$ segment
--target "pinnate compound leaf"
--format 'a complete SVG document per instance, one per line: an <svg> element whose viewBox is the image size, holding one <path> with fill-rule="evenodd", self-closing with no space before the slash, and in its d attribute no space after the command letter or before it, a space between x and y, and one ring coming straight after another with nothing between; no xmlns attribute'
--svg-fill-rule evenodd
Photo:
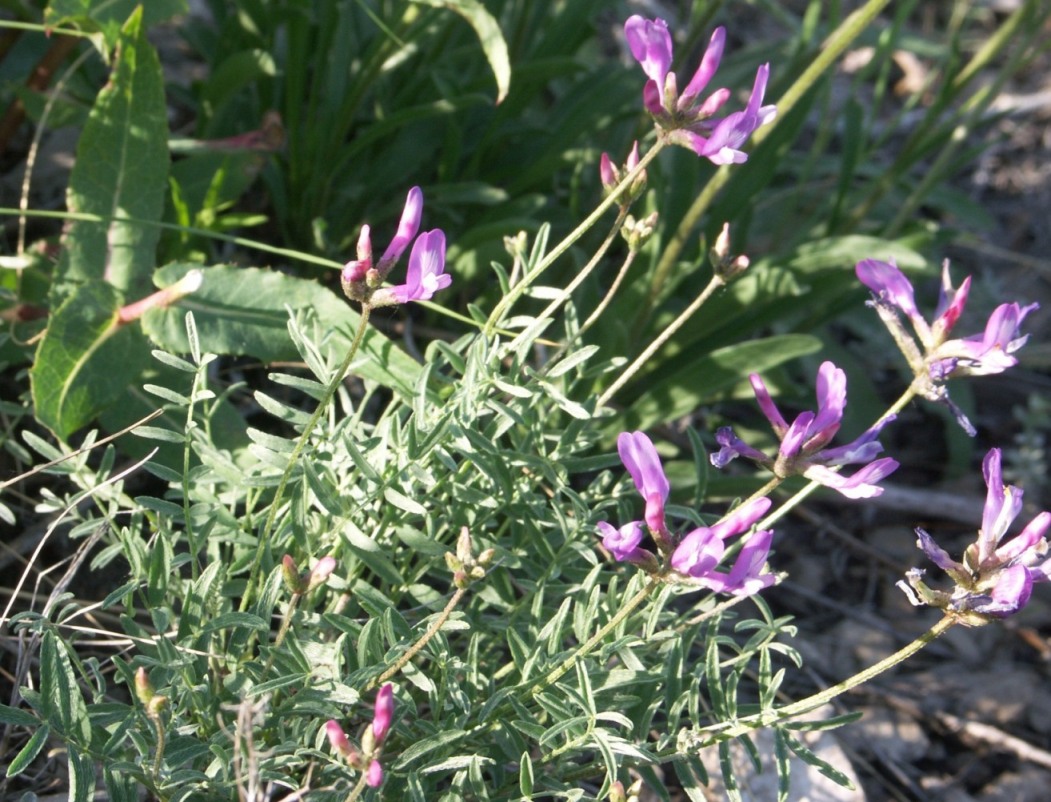
<svg viewBox="0 0 1051 802"><path fill-rule="evenodd" d="M79 141L66 202L71 212L95 214L107 219L99 222L76 221L64 240L51 300L53 307L68 296L77 283L101 278L119 289L132 301L145 296L149 289L149 278L154 268L159 229L147 224L161 219L167 184L169 157L167 146L168 133L162 71L156 52L146 38L140 7L130 18L120 33L117 59L110 81L99 93Z"/></svg>
<svg viewBox="0 0 1051 802"><path fill-rule="evenodd" d="M301 359L288 333L288 310L313 310L321 330L331 335L323 345L330 364L339 362L348 349L360 316L345 300L315 282L261 269L221 265L203 269L204 278L200 289L169 307L150 310L143 318L143 329L159 348L185 354L189 349L184 320L187 311L193 311L202 349L207 352L253 356L265 362ZM411 399L421 366L380 332L370 328L366 333L359 356L352 364L351 372L395 390ZM199 269L199 265L171 264L157 271L154 280L160 288L173 283L191 269Z"/></svg>
<svg viewBox="0 0 1051 802"><path fill-rule="evenodd" d="M498 89L496 103L499 104L506 96L509 90L511 71L507 45L497 21L479 0L413 0L419 4L448 9L462 16L474 29L480 40L483 50L495 77Z"/></svg>
<svg viewBox="0 0 1051 802"><path fill-rule="evenodd" d="M38 419L61 438L66 438L127 392L149 362L148 344L135 324L119 324L117 313L121 305L120 293L109 284L96 281L77 287L61 306L51 315L47 331L38 348L35 363L30 372L32 395Z"/></svg>
<svg viewBox="0 0 1051 802"><path fill-rule="evenodd" d="M40 655L40 700L43 712L49 724L65 737L76 743L87 744L90 740L90 724L86 705L75 679L71 664L59 636L49 630L43 634ZM71 747L70 755L75 751Z"/></svg>

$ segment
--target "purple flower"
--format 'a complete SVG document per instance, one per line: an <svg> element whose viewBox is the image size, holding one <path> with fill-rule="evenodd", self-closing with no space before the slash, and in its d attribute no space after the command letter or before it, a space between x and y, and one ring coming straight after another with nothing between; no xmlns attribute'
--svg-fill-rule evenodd
<svg viewBox="0 0 1051 802"><path fill-rule="evenodd" d="M429 300L438 291L451 285L451 276L444 274L445 258L445 235L439 228L419 235L410 253L406 284L393 286L389 291L396 302L401 303L412 301Z"/></svg>
<svg viewBox="0 0 1051 802"><path fill-rule="evenodd" d="M605 548L612 553L615 559L619 561L629 561L638 556L642 550L638 548L645 536L641 522L633 521L618 529L606 522L600 522L596 525L603 536L602 544Z"/></svg>
<svg viewBox="0 0 1051 802"><path fill-rule="evenodd" d="M776 576L771 573L763 573L762 569L767 561L772 540L772 530L760 530L748 537L728 574L713 572L702 578L701 582L713 591L741 596L752 595L774 583Z"/></svg>
<svg viewBox="0 0 1051 802"><path fill-rule="evenodd" d="M748 531L767 511L772 503L768 498L763 497L741 506L720 522L710 527L700 527L685 535L672 554L670 562L672 567L681 574L696 579L703 579L713 572L724 556L724 543L728 538Z"/></svg>
<svg viewBox="0 0 1051 802"><path fill-rule="evenodd" d="M357 259L346 264L341 272L341 281L345 294L352 299L367 303L374 307L430 299L436 291L449 286L452 277L444 274L445 260L445 235L439 228L425 233L416 238L422 217L423 195L419 187L413 187L408 194L396 234L375 266L372 261L372 248L369 225L363 226L357 247ZM410 255L406 283L389 288L378 288L415 237Z"/></svg>
<svg viewBox="0 0 1051 802"><path fill-rule="evenodd" d="M965 430L973 436L975 429L963 414L951 401L942 384L952 377L997 374L1018 363L1012 354L1024 345L1029 336L1018 333L1023 320L1038 304L1022 306L1016 303L1001 304L992 312L983 333L960 339L947 339L963 310L970 290L970 276L957 288L952 287L947 260L943 265L942 285L934 321L928 324L915 306L913 286L894 263L868 259L856 264L857 277L874 293L873 305L907 360L913 372L919 394L929 400L945 404L950 407ZM915 339L903 327L897 315L899 311L909 318Z"/></svg>
<svg viewBox="0 0 1051 802"><path fill-rule="evenodd" d="M891 458L874 459L883 449L877 438L882 428L894 418L889 415L849 444L833 448L826 448L840 428L846 401L846 377L843 371L827 360L819 368L816 386L818 412L803 411L789 425L780 412L761 378L755 373L749 377L759 406L781 441L776 457L769 457L738 438L730 427L720 428L715 435L721 449L710 456L711 464L720 469L737 457L742 456L764 465L781 478L799 474L839 492L849 498L865 498L881 495L882 489L875 484L894 471L899 464ZM850 464L869 463L852 475L846 476L829 468Z"/></svg>
<svg viewBox="0 0 1051 802"><path fill-rule="evenodd" d="M769 75L769 64L759 66L752 93L745 110L728 115L716 124L707 138L691 131L686 132L689 144L699 156L705 157L714 163L720 165L746 162L748 156L739 149L754 131L774 118L777 109L773 106L761 107Z"/></svg>
<svg viewBox="0 0 1051 802"><path fill-rule="evenodd" d="M929 559L953 579L955 586L951 593L932 589L922 581L924 570L912 569L906 575L907 580L898 583L915 605L928 604L956 614L961 622L970 625L986 624L989 618L1001 618L1017 612L1028 602L1034 583L1051 580L1051 560L1047 560L1048 544L1045 536L1051 524L1051 512L1041 512L1018 535L1003 542L1010 526L1021 510L1023 493L1018 487L1003 485L1000 449L990 449L983 462L983 474L988 488L982 522L976 542L966 548L961 562L954 561L925 530L917 528L918 545Z"/></svg>
<svg viewBox="0 0 1051 802"><path fill-rule="evenodd" d="M625 432L618 436L618 452L622 461L632 478L646 505L644 518L648 527L655 533L666 533L664 514L664 506L670 492L670 487L664 472L657 452L649 438L642 432L629 433Z"/></svg>
<svg viewBox="0 0 1051 802"><path fill-rule="evenodd" d="M366 784L372 788L379 788L382 784L384 775L381 763L378 759L373 759L369 764L366 774Z"/></svg>
<svg viewBox="0 0 1051 802"><path fill-rule="evenodd" d="M668 140L687 147L716 164L741 163L748 158L739 148L758 127L772 120L776 113L775 106L761 106L769 74L769 63L759 67L751 96L744 111L733 113L722 119L711 119L730 98L730 91L724 88L717 89L698 105L695 101L713 78L722 56L727 33L721 26L714 31L707 48L695 73L683 91L679 94L677 77L670 69L673 59L672 39L666 22L661 19L649 20L635 14L625 22L625 36L633 57L639 62L648 78L643 91L643 104L662 129L672 133Z"/></svg>

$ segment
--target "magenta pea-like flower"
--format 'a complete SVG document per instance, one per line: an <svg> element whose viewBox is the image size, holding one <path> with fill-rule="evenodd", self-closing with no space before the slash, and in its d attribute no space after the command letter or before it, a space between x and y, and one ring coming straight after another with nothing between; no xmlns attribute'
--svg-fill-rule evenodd
<svg viewBox="0 0 1051 802"><path fill-rule="evenodd" d="M1016 303L1001 304L990 315L983 333L959 339L949 339L949 335L956 324L965 306L971 281L968 276L957 289L952 286L947 259L943 266L941 291L933 322L928 323L916 306L912 284L894 262L866 259L856 264L856 273L860 281L873 292L871 302L909 364L914 376L914 385L918 393L929 400L945 404L952 410L961 426L971 435L976 434L973 425L950 399L943 384L950 379L963 376L996 374L1016 365L1018 360L1013 354L1025 344L1029 336L1019 334L1024 318L1039 305L1022 306ZM904 314L911 324L912 336L903 325L897 313Z"/></svg>
<svg viewBox="0 0 1051 802"><path fill-rule="evenodd" d="M390 728L394 710L393 697L393 685L387 682L380 689L375 700L373 721L371 726L374 740L377 745L382 744Z"/></svg>
<svg viewBox="0 0 1051 802"><path fill-rule="evenodd" d="M446 250L445 234L439 228L416 236L422 219L423 195L419 187L413 187L408 194L396 234L377 263L373 264L370 228L366 225L362 227L357 247L357 259L347 263L341 271L341 282L345 293L349 297L375 307L430 299L434 293L451 285L451 277L444 273ZM409 259L406 283L387 288L379 288L411 242L413 244Z"/></svg>
<svg viewBox="0 0 1051 802"><path fill-rule="evenodd" d="M771 503L768 498L761 497L739 507L721 521L709 527L699 527L686 534L671 555L670 564L678 573L696 580L697 584L715 591L740 595L750 595L774 583L775 575L761 571L766 562L772 538L772 530L765 530L754 533L745 541L733 566L727 574L716 570L725 553L725 542L731 537L747 533L752 527L769 509Z"/></svg>
<svg viewBox="0 0 1051 802"><path fill-rule="evenodd" d="M906 593L913 604L935 606L956 615L961 622L970 625L985 624L990 619L1006 617L1020 610L1029 600L1034 583L1051 580L1051 561L1048 557L1048 543L1045 537L1051 524L1051 512L1040 512L1018 535L1004 541L1010 527L1022 508L1023 490L1003 484L1000 449L990 449L983 462L983 474L988 489L978 539L966 548L961 562L954 561L925 530L917 527L918 545L929 559L950 576L956 585L951 592L932 589L923 582L924 570L912 568L898 584Z"/></svg>
<svg viewBox="0 0 1051 802"><path fill-rule="evenodd" d="M676 74L670 70L673 59L672 39L666 22L661 19L650 20L634 14L625 24L625 36L633 57L639 62L648 78L643 91L643 104L662 129L668 133L668 140L686 147L716 164L742 163L748 156L739 149L757 128L773 119L776 114L776 106L762 104L769 75L769 64L759 66L751 95L744 110L719 118L714 117L730 98L730 90L723 88L716 89L700 104L697 99L713 78L720 62L725 44L726 33L723 27L716 28L696 72L680 94Z"/></svg>
<svg viewBox="0 0 1051 802"><path fill-rule="evenodd" d="M715 435L720 449L709 457L716 468L722 468L740 455L766 466L779 478L800 474L853 499L878 496L884 491L876 484L899 467L893 458L875 458L884 449L877 439L881 429L892 420L893 416L886 417L847 445L831 448L827 447L840 428L846 402L846 374L828 360L819 367L816 385L818 412L803 411L789 424L778 409L763 381L757 374L750 374L750 380L759 406L781 441L776 457L771 457L750 446L735 435L731 427L720 428ZM849 476L831 469L838 466L867 463Z"/></svg>
<svg viewBox="0 0 1051 802"><path fill-rule="evenodd" d="M696 528L680 538L669 530L665 516L665 504L671 490L653 442L642 432L624 432L618 438L618 452L636 487L646 504L645 521L632 521L619 528L603 521L596 525L603 538L603 546L618 560L635 564L652 574L659 574L668 580L738 595L749 595L773 583L775 575L761 572L769 552L771 535L769 531L755 533L744 541L735 562L727 573L718 570L727 550L726 541L749 531L770 507L770 499L760 498L743 505L722 520L710 526ZM640 547L648 531L668 565L662 569L657 555Z"/></svg>

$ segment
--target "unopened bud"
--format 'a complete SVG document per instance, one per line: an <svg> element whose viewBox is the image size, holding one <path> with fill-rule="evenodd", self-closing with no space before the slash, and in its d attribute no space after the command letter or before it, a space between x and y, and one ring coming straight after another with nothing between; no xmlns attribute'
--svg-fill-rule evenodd
<svg viewBox="0 0 1051 802"><path fill-rule="evenodd" d="M143 705L148 705L155 695L155 691L148 677L147 671L144 667L140 667L136 672L134 680L134 687L136 696Z"/></svg>
<svg viewBox="0 0 1051 802"><path fill-rule="evenodd" d="M472 545L471 537L468 528L462 527L457 541L456 552L456 556L462 563L467 564L473 562Z"/></svg>
<svg viewBox="0 0 1051 802"><path fill-rule="evenodd" d="M300 594L305 590L300 576L298 567L291 555L285 554L282 559L281 567L282 577L287 589L294 594Z"/></svg>
<svg viewBox="0 0 1051 802"><path fill-rule="evenodd" d="M751 262L746 255L731 256L730 250L731 244L730 239L729 224L725 223L708 255L716 275L727 283L745 271Z"/></svg>
<svg viewBox="0 0 1051 802"><path fill-rule="evenodd" d="M486 548L476 557L476 563L481 566L487 566L491 563L495 556L496 552L495 548Z"/></svg>
<svg viewBox="0 0 1051 802"><path fill-rule="evenodd" d="M504 237L504 247L508 254L513 258L519 260L525 260L527 255L528 237L527 232L521 230L513 237Z"/></svg>
<svg viewBox="0 0 1051 802"><path fill-rule="evenodd" d="M636 251L640 250L653 234L658 218L657 212L653 212L641 220L636 220L633 216L628 215L621 229L621 233L627 242L631 250Z"/></svg>
<svg viewBox="0 0 1051 802"><path fill-rule="evenodd" d="M616 781L611 784L609 791L608 802L627 802L627 795L623 783L619 781Z"/></svg>
<svg viewBox="0 0 1051 802"><path fill-rule="evenodd" d="M470 582L468 574L463 570L454 571L453 578L453 585L459 589L463 589L469 586Z"/></svg>
<svg viewBox="0 0 1051 802"><path fill-rule="evenodd" d="M333 749L338 752L346 758L351 759L358 756L356 751L349 741L341 726L334 720L329 720L325 726L325 733L328 740Z"/></svg>
<svg viewBox="0 0 1051 802"><path fill-rule="evenodd" d="M336 559L330 556L326 556L318 561L307 575L305 579L306 593L326 583L333 572L337 564Z"/></svg>

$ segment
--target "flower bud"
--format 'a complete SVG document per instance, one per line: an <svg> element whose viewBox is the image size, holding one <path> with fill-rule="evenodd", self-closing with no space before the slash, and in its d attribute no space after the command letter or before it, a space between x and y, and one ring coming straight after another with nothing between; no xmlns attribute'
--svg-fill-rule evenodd
<svg viewBox="0 0 1051 802"><path fill-rule="evenodd" d="M472 542L468 527L462 527L457 541L456 552L456 556L462 563L467 564L473 562Z"/></svg>
<svg viewBox="0 0 1051 802"><path fill-rule="evenodd" d="M282 559L281 570L284 583L289 592L298 595L303 593L304 587L300 576L298 567L291 555L285 554Z"/></svg>
<svg viewBox="0 0 1051 802"><path fill-rule="evenodd" d="M729 224L725 223L709 253L709 259L713 267L714 274L727 283L735 278L746 270L750 263L748 257L743 255L734 256L730 255L730 239Z"/></svg>
<svg viewBox="0 0 1051 802"><path fill-rule="evenodd" d="M374 759L371 762L366 773L366 783L369 787L376 788L382 785L383 779L383 770L379 760Z"/></svg>
<svg viewBox="0 0 1051 802"><path fill-rule="evenodd" d="M627 795L623 783L619 781L616 781L611 784L609 791L608 802L627 802Z"/></svg>
<svg viewBox="0 0 1051 802"><path fill-rule="evenodd" d="M348 759L355 755L356 751L347 738L345 733L339 723L334 720L329 720L325 725L325 734L332 748Z"/></svg>
<svg viewBox="0 0 1051 802"><path fill-rule="evenodd" d="M380 689L375 700L374 717L372 724L372 731L377 744L382 744L390 728L394 709L393 694L393 687L391 683L386 683Z"/></svg>
<svg viewBox="0 0 1051 802"><path fill-rule="evenodd" d="M134 687L136 696L143 705L148 705L155 695L155 691L149 679L145 667L140 667L136 672L134 680Z"/></svg>
<svg viewBox="0 0 1051 802"><path fill-rule="evenodd" d="M326 583L333 572L337 564L336 559L331 556L326 556L319 560L313 567L305 578L304 584L306 585L305 592L308 592Z"/></svg>
<svg viewBox="0 0 1051 802"><path fill-rule="evenodd" d="M627 242L631 250L636 251L640 250L653 234L658 218L657 212L653 212L641 220L636 220L633 216L628 215L621 229L621 233Z"/></svg>

